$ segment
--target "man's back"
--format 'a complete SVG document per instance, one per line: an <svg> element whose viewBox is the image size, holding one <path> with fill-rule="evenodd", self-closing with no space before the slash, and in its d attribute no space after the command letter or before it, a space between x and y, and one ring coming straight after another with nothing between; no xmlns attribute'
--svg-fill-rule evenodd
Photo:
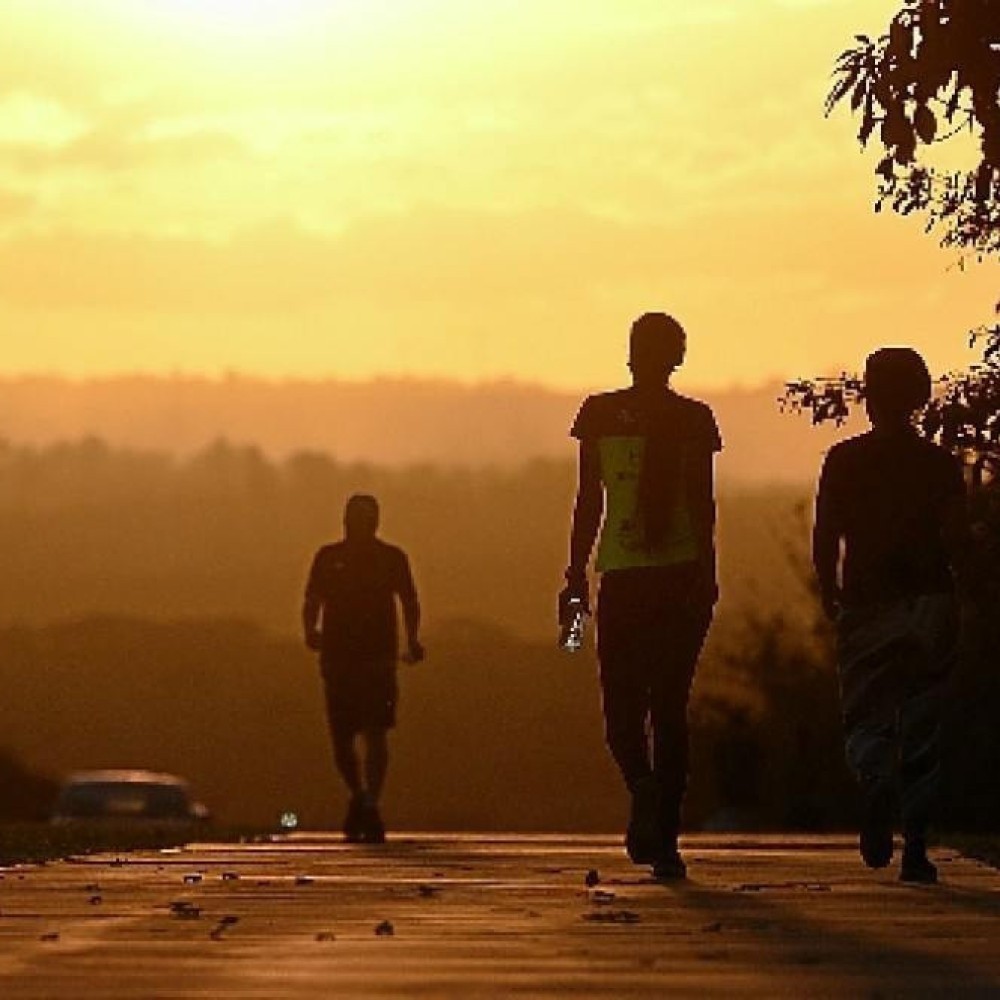
<svg viewBox="0 0 1000 1000"><path fill-rule="evenodd" d="M891 432L874 430L836 445L827 458L820 483L819 514L828 516L844 538L843 597L847 605L877 603L920 594L950 592L952 584L948 552L943 535L950 507L964 493L960 463L947 451L909 431Z"/></svg>
<svg viewBox="0 0 1000 1000"><path fill-rule="evenodd" d="M401 549L375 538L353 541L348 539L322 547L314 559L307 590L322 603L322 646L324 658L395 659L398 653L397 618L394 599L396 594L405 599L415 592L407 558Z"/></svg>

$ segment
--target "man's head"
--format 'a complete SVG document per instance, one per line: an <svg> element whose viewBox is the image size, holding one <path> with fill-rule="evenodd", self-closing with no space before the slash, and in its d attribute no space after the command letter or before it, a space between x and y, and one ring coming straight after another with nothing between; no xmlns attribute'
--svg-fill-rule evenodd
<svg viewBox="0 0 1000 1000"><path fill-rule="evenodd" d="M922 357L914 349L903 347L887 347L876 351L867 358L865 369L865 405L873 424L895 424L908 422L916 410L926 405L931 398L932 382L928 368Z"/></svg>
<svg viewBox="0 0 1000 1000"><path fill-rule="evenodd" d="M379 504L375 497L367 494L355 494L348 499L344 512L344 525L346 537L353 539L375 538L379 524Z"/></svg>
<svg viewBox="0 0 1000 1000"><path fill-rule="evenodd" d="M664 384L674 370L683 363L686 349L686 333L676 319L662 312L650 312L640 316L632 323L629 341L629 367L637 384Z"/></svg>

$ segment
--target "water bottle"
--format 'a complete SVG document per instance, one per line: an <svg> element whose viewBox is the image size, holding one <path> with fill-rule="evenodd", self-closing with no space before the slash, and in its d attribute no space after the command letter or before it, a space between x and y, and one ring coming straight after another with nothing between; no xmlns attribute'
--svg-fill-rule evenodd
<svg viewBox="0 0 1000 1000"><path fill-rule="evenodd" d="M586 615L587 614L584 599L575 596L568 601L565 619L561 627L559 642L560 647L567 652L576 653L583 647Z"/></svg>

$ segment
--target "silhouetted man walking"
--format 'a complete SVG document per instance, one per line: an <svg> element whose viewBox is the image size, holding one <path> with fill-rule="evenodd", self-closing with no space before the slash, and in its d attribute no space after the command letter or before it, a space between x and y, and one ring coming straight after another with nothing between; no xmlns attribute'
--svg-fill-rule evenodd
<svg viewBox="0 0 1000 1000"><path fill-rule="evenodd" d="M597 610L597 642L607 743L631 794L631 811L626 834L627 853L636 864L652 864L657 878L683 878L687 870L678 850L680 811L687 780L688 756L687 705L695 668L716 604L714 455L723 445L710 407L676 394L668 382L685 357L686 335L675 319L659 312L639 316L631 328L629 351L632 387L586 398L570 433L579 440L579 482L573 518L570 560L559 608L563 618L571 598L588 599L587 566L600 529L596 568L602 573Z"/></svg>
<svg viewBox="0 0 1000 1000"><path fill-rule="evenodd" d="M419 640L420 609L408 559L402 550L378 539L379 505L373 496L357 495L350 497L344 512L345 538L320 549L312 562L302 613L305 642L309 648L319 652L335 761L351 795L343 830L348 841L382 843L386 835L378 807L388 762L387 732L396 722L398 635L396 597L402 605L406 633L408 662L420 662L425 654ZM363 773L356 748L359 736L366 746Z"/></svg>
<svg viewBox="0 0 1000 1000"><path fill-rule="evenodd" d="M893 856L893 819L897 802L897 771L905 842L901 871L903 881L934 883L938 873L926 854L926 832L934 812L941 776L939 735L943 688L954 663L958 634L958 615L950 565L949 542L961 537L964 529L964 482L960 462L946 450L916 435L912 415L931 398L931 379L923 359L909 348L884 348L868 357L865 374L865 402L872 430L838 445L829 452L821 473L816 504L813 556L825 610L837 626L839 666L847 757L865 796L859 852L870 868L887 867Z"/></svg>

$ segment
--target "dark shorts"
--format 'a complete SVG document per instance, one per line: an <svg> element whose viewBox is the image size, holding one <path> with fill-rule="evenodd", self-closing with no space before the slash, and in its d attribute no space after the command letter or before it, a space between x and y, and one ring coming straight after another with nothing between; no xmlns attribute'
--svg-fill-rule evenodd
<svg viewBox="0 0 1000 1000"><path fill-rule="evenodd" d="M374 729L390 729L395 726L398 695L396 662L392 659L367 661L340 661L325 659L321 661L328 719L332 731L336 734L352 734Z"/></svg>
<svg viewBox="0 0 1000 1000"><path fill-rule="evenodd" d="M950 594L932 594L878 605L844 609L837 623L839 671L844 719L849 731L868 717L885 716L897 711L909 700L940 689L951 673L955 663L959 629L959 612L956 600Z"/></svg>

